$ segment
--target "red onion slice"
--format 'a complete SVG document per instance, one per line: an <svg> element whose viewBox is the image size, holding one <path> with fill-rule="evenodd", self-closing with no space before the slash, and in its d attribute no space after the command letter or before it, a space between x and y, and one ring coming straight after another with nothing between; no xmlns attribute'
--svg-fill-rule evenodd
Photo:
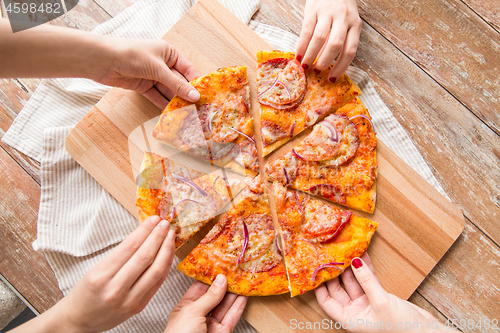
<svg viewBox="0 0 500 333"><path fill-rule="evenodd" d="M294 150L296 149L292 149L292 153L298 158L304 160L306 159L303 157Z"/></svg>
<svg viewBox="0 0 500 333"><path fill-rule="evenodd" d="M245 238L243 248L241 253L239 257L237 262L237 266L239 266L240 263L248 246L249 240L249 234L247 226L245 222L243 220L244 234Z"/></svg>
<svg viewBox="0 0 500 333"><path fill-rule="evenodd" d="M213 188L215 193L220 196L222 197L223 196L219 193L218 192L216 188L216 184L217 180L221 177L219 176L217 176L214 181L213 184Z"/></svg>
<svg viewBox="0 0 500 333"><path fill-rule="evenodd" d="M329 267L335 268L342 272L344 271L340 268L336 266L339 265L344 265L344 263L333 262L331 263L326 263L321 265L314 270L312 278L312 281L315 282L318 271L324 268Z"/></svg>
<svg viewBox="0 0 500 333"><path fill-rule="evenodd" d="M208 196L208 193L207 193L201 188L199 186L189 179L185 177L178 175L171 173L173 174L171 174L173 178L180 180L186 183L193 188L194 188L200 192L203 196Z"/></svg>
<svg viewBox="0 0 500 333"><path fill-rule="evenodd" d="M348 210L342 212L341 223L330 239L334 238L335 237L342 231L345 226L350 220L352 213L352 212Z"/></svg>
<svg viewBox="0 0 500 333"><path fill-rule="evenodd" d="M213 131L212 126L213 119L216 114L216 112L212 112L208 119L208 127L210 132L212 132Z"/></svg>
<svg viewBox="0 0 500 333"><path fill-rule="evenodd" d="M173 210L172 213L171 219L173 220L175 216L176 209L177 207L180 203L188 201L193 202L199 204L200 204L200 202L190 199L183 199L176 203L176 205L175 205Z"/></svg>
<svg viewBox="0 0 500 333"><path fill-rule="evenodd" d="M288 185L290 183L290 179L287 172L286 168L283 168L285 179L286 177L286 184L284 185Z"/></svg>
<svg viewBox="0 0 500 333"><path fill-rule="evenodd" d="M293 123L290 133L290 136L288 137L292 138L293 136L296 124L296 121L294 121L294 125Z"/></svg>
<svg viewBox="0 0 500 333"><path fill-rule="evenodd" d="M257 97L259 98L261 97L268 92L276 85L278 81L278 77L275 77L277 78L273 81L268 81L264 82L261 86L263 86L267 84L272 82L272 83L269 88L268 88L259 94L258 95Z"/></svg>
<svg viewBox="0 0 500 333"><path fill-rule="evenodd" d="M292 100L291 102L291 94L289 88L281 81L277 81L277 85L278 84L282 85L285 89L288 95L288 101L283 103L277 103L280 104L287 104L293 102Z"/></svg>
<svg viewBox="0 0 500 333"><path fill-rule="evenodd" d="M351 121L354 119L359 118L363 118L367 120L370 124L374 132L375 130L372 120L367 116L365 115L357 115L355 116L354 116L348 119Z"/></svg>
<svg viewBox="0 0 500 333"><path fill-rule="evenodd" d="M278 234L276 234L275 239L275 244L280 255L282 255L282 251L280 243L278 239L279 238Z"/></svg>
<svg viewBox="0 0 500 333"><path fill-rule="evenodd" d="M227 127L230 129L244 136L252 142L255 143L255 140L246 134L234 128L230 127Z"/></svg>
<svg viewBox="0 0 500 333"><path fill-rule="evenodd" d="M338 142L338 133L334 125L331 123L327 121L323 121L319 124L325 126L330 132L330 140L335 141L333 142Z"/></svg>

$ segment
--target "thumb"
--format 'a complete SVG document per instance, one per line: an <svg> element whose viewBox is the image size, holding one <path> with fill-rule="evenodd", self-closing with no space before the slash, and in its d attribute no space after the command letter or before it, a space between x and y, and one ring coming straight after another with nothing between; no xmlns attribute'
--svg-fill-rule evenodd
<svg viewBox="0 0 500 333"><path fill-rule="evenodd" d="M200 94L193 86L188 83L184 77L180 77L173 73L171 69L165 64L161 64L161 68L159 76L156 80L158 81L167 87L176 95L177 95L183 99L194 103L200 98Z"/></svg>
<svg viewBox="0 0 500 333"><path fill-rule="evenodd" d="M358 282L364 291L368 298L371 304L375 304L379 302L384 300L387 295L387 293L380 284L374 273L365 263L361 258L353 258L351 264L352 270Z"/></svg>
<svg viewBox="0 0 500 333"><path fill-rule="evenodd" d="M191 308L205 316L221 302L224 297L226 293L227 285L227 280L225 276L221 274L219 274L205 294L201 296L198 300L192 303Z"/></svg>

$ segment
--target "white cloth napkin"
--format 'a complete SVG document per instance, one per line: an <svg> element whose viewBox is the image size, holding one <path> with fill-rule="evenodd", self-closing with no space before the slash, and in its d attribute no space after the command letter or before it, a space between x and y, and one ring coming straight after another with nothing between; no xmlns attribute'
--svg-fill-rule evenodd
<svg viewBox="0 0 500 333"><path fill-rule="evenodd" d="M67 153L64 147L64 139L72 128L98 101L110 88L84 79L50 79L42 82L2 140L27 155L41 162L42 188L38 225L38 237L33 246L36 250L43 251L55 273L61 290L66 295L81 277L93 266L106 255L137 226L137 221L75 161ZM111 20L97 27L93 32L128 38L160 38L196 1L169 0L141 0ZM351 66L347 73L362 89L361 99L370 111L378 137L430 183L442 193L446 195L406 133L376 92L366 73ZM175 259L173 266L166 281L144 311L112 330L112 332L163 332L169 312L193 281L174 270L179 260ZM271 26L251 21L251 17L260 6L259 0L220 1L269 43L275 49L294 52L297 36ZM252 332L256 331L242 319L235 332Z"/></svg>

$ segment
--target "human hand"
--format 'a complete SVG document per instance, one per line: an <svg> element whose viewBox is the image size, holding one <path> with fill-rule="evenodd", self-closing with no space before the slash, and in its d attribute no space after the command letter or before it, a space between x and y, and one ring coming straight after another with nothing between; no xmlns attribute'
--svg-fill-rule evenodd
<svg viewBox="0 0 500 333"><path fill-rule="evenodd" d="M437 326L437 321L430 313L407 301L401 299L385 291L374 274L374 269L367 252L360 258L353 258L351 268L346 269L341 275L344 288L340 285L338 278L329 281L319 287L315 291L316 297L321 308L335 321L345 325L344 327L349 332L380 332L391 327L392 332L438 332L430 329L430 323ZM432 326L432 328L438 328L440 333L450 331L439 323L438 327Z"/></svg>
<svg viewBox="0 0 500 333"><path fill-rule="evenodd" d="M356 0L307 0L305 6L304 19L301 32L296 51L296 58L301 62L304 69L310 68L317 57L318 59L314 66L315 70L319 71L326 70L338 55L339 56L329 74L329 81L334 82L345 72L355 56L359 41L362 26L362 22L359 16Z"/></svg>
<svg viewBox="0 0 500 333"><path fill-rule="evenodd" d="M219 274L210 287L198 281L194 282L168 316L168 323L165 332L171 333L176 332L191 333L200 333L204 332L213 333L228 333L233 331L243 312L247 302L247 297L230 293L226 293L227 285L227 280L224 275Z"/></svg>
<svg viewBox="0 0 500 333"><path fill-rule="evenodd" d="M87 272L66 297L49 310L53 315L57 314L58 329L53 331L99 332L113 328L133 315L141 312L163 283L169 271L173 261L175 250L174 242L175 232L169 229L168 221L160 221L159 216L152 216L146 220L105 258Z"/></svg>
<svg viewBox="0 0 500 333"><path fill-rule="evenodd" d="M199 92L187 82L199 76L193 65L172 46L164 40L131 40L108 37L107 47L113 54L112 66L106 69L105 73L99 74L94 80L103 84L136 91L142 94L157 106L163 110L174 95L178 95L187 101L196 102L200 96Z"/></svg>

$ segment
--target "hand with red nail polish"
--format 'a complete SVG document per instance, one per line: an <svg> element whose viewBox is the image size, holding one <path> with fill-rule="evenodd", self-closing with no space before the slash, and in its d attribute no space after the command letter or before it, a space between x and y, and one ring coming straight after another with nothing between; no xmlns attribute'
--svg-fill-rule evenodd
<svg viewBox="0 0 500 333"><path fill-rule="evenodd" d="M310 68L317 57L317 60L313 68L322 71L328 68L338 56L338 58L329 74L329 78L338 78L345 72L355 56L359 41L362 26L362 22L359 16L356 0L307 0L304 13L304 19L301 32L296 51L296 57L302 64L305 69Z"/></svg>
<svg viewBox="0 0 500 333"><path fill-rule="evenodd" d="M351 266L342 273L340 277L329 281L315 289L316 298L321 308L336 322L349 332L393 332L454 332L437 321L430 313L407 301L394 296L383 289L376 276L369 256L366 252L361 258L354 258L351 262ZM340 283L340 279L344 286L343 288Z"/></svg>

